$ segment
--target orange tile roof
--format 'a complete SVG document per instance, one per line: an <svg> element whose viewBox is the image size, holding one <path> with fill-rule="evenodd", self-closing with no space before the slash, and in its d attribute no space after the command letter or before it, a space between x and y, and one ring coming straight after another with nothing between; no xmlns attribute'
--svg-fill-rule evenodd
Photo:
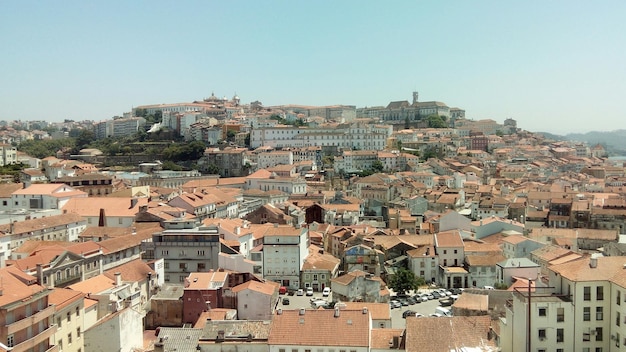
<svg viewBox="0 0 626 352"><path fill-rule="evenodd" d="M70 289L82 292L86 294L99 294L109 289L115 287L115 280L110 279L106 275L102 274L97 276L96 276L78 283L68 286Z"/></svg>
<svg viewBox="0 0 626 352"><path fill-rule="evenodd" d="M51 292L48 297L48 303L56 305L56 309L59 310L75 302L83 299L84 295L82 292L76 291L66 288L54 288Z"/></svg>
<svg viewBox="0 0 626 352"><path fill-rule="evenodd" d="M135 206L131 208L131 197L89 197L87 198L73 198L69 200L63 208L64 211L75 213L85 217L98 217L100 214L100 209L104 209L106 217L134 217L139 210L139 207L148 203L148 198L138 198Z"/></svg>
<svg viewBox="0 0 626 352"><path fill-rule="evenodd" d="M370 314L365 314L360 310L335 310L322 309L318 310L285 310L273 316L270 332L268 339L268 344L273 345L323 346L369 347L370 337Z"/></svg>
<svg viewBox="0 0 626 352"><path fill-rule="evenodd" d="M115 274L120 272L122 281L133 282L139 282L147 280L147 274L155 272L147 264L140 259L136 259L121 265L113 268L103 273L111 280L115 280Z"/></svg>
<svg viewBox="0 0 626 352"><path fill-rule="evenodd" d="M265 294L270 296L277 292L279 288L274 285L268 283L264 283L252 280L246 282L236 286L232 288L232 292L237 293L246 289L254 291Z"/></svg>
<svg viewBox="0 0 626 352"><path fill-rule="evenodd" d="M496 344L494 339L488 339L488 334L491 324L491 320L489 316L456 316L454 317L441 317L437 318L425 317L420 318L414 317L407 317L406 323L405 352L412 352L427 351L432 352L448 352L463 349L481 351L496 351Z"/></svg>
<svg viewBox="0 0 626 352"><path fill-rule="evenodd" d="M22 301L22 300L31 296L35 293L41 292L47 290L44 287L36 284L28 284L24 282L35 282L36 278L24 273L15 267L8 267L0 269L0 281L3 292L0 296L0 307L3 307L8 304Z"/></svg>
<svg viewBox="0 0 626 352"><path fill-rule="evenodd" d="M396 336L400 341L405 329L374 328L371 332L371 343L370 348L373 350L389 350L389 344L392 339Z"/></svg>
<svg viewBox="0 0 626 352"><path fill-rule="evenodd" d="M370 313L373 320L386 320L391 319L391 313L389 304L385 303L361 302L342 302L345 304L345 308L340 308L343 310L361 310L366 307Z"/></svg>
<svg viewBox="0 0 626 352"><path fill-rule="evenodd" d="M185 290L197 290L216 289L222 287L227 279L228 272L195 272L189 274L186 285Z"/></svg>
<svg viewBox="0 0 626 352"><path fill-rule="evenodd" d="M447 231L441 232L435 235L435 247L463 247L463 241L459 231L457 230Z"/></svg>

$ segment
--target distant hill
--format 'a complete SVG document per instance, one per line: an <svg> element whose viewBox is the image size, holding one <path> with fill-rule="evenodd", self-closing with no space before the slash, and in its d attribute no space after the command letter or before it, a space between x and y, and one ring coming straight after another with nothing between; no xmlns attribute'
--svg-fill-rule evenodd
<svg viewBox="0 0 626 352"><path fill-rule="evenodd" d="M547 138L558 140L562 140L586 142L588 145L592 146L599 143L599 144L603 145L610 155L626 155L626 130L622 129L613 131L603 132L593 131L582 134L580 133L571 133L564 136L557 135L545 132L539 132Z"/></svg>

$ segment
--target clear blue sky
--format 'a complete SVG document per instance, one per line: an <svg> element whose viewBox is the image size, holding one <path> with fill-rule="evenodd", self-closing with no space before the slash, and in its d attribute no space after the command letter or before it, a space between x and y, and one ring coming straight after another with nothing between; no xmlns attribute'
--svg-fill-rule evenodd
<svg viewBox="0 0 626 352"><path fill-rule="evenodd" d="M284 104L376 106L396 100L411 100L411 91L419 91L421 101L437 100L466 110L468 119L490 118L502 123L508 117L516 119L520 128L561 133L626 128L623 99L626 92L626 1L364 1L360 0L322 1L36 1L0 0L0 119L61 121L65 118L102 120L120 114L138 105L192 101L214 94L231 97L236 92L245 104L258 99L266 106Z"/></svg>

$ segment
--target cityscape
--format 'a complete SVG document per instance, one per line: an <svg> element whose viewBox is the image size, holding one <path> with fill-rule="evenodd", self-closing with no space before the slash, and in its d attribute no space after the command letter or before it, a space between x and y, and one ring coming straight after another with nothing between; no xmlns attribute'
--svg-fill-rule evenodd
<svg viewBox="0 0 626 352"><path fill-rule="evenodd" d="M626 86L625 1L513 3L485 0L471 2L253 1L68 1L62 2L0 2L0 275L0 352L616 352L626 350L626 134L621 103Z"/></svg>
<svg viewBox="0 0 626 352"><path fill-rule="evenodd" d="M421 101L416 91L409 100L390 101L386 106L358 107L350 105L314 106L293 105L265 106L258 99L245 104L238 95L219 98L214 94L189 102L143 105L104 121L1 121L0 277L0 349L8 351L216 351L230 350L339 352L344 351L606 351L626 346L626 313L620 306L626 306L626 237L625 160L611 157L604 145L558 140L521 128L516 120L467 119L465 110L439 101Z"/></svg>

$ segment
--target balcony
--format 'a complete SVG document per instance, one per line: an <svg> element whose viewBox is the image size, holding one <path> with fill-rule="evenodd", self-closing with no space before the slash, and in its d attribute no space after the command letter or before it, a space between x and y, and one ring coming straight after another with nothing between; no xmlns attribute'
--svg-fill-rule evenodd
<svg viewBox="0 0 626 352"><path fill-rule="evenodd" d="M21 352L26 351L35 347L43 342L48 342L49 338L57 331L57 325L55 324L43 331L37 335L29 339L14 346L11 350L13 352Z"/></svg>
<svg viewBox="0 0 626 352"><path fill-rule="evenodd" d="M19 331L26 329L31 326L34 326L42 320L47 319L54 314L54 307L52 305L28 317L23 318L11 324L7 325L7 335L14 334Z"/></svg>
<svg viewBox="0 0 626 352"><path fill-rule="evenodd" d="M66 285L77 282L81 280L81 273L77 273L79 274L73 274L69 276L58 279L55 278L54 283L55 286L60 287L63 285Z"/></svg>

